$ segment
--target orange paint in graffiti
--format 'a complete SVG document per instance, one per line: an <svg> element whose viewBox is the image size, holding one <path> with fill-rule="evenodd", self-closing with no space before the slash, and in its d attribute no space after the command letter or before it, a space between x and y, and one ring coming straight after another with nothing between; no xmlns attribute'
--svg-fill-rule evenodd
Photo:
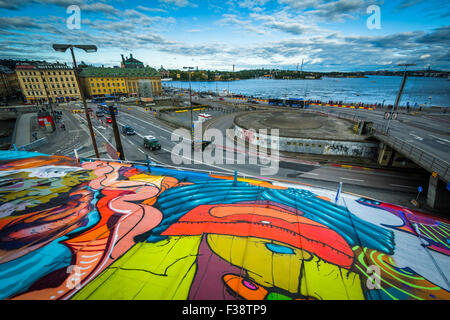
<svg viewBox="0 0 450 320"><path fill-rule="evenodd" d="M323 196L316 196L318 198L329 202L332 200L330 198Z"/></svg>
<svg viewBox="0 0 450 320"><path fill-rule="evenodd" d="M5 165L0 165L0 171L7 170L18 170L37 167L48 166L68 166L79 167L76 160L68 157L60 156L54 156L50 157L44 156L37 156L39 157L28 158L24 159L16 160Z"/></svg>
<svg viewBox="0 0 450 320"><path fill-rule="evenodd" d="M126 190L106 189L102 190L104 197L98 201L98 210L102 219L91 229L72 239L63 242L74 252L74 265L83 272L74 275L74 271L68 275L68 280L56 288L50 288L23 294L14 299L61 299L70 298L78 289L67 287L67 281L71 282L76 278L82 286L90 281L127 251L135 244L134 237L150 230L160 223L162 219L161 211L148 206L135 204L131 201L139 201L153 196L160 191L156 188L149 185Z"/></svg>
<svg viewBox="0 0 450 320"><path fill-rule="evenodd" d="M249 280L250 279L245 279L240 276L232 274L227 274L223 276L223 280L227 286L239 296L247 300L264 300L268 292L266 289Z"/></svg>

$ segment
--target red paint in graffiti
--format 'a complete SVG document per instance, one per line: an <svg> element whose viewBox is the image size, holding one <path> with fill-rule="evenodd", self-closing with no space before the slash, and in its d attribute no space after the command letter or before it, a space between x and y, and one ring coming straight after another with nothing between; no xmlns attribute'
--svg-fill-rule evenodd
<svg viewBox="0 0 450 320"><path fill-rule="evenodd" d="M231 205L202 205L192 210L182 217L179 221L168 228L162 235L200 235L205 233L218 234L246 237L250 236L278 241L315 254L324 260L349 269L353 262L354 253L345 240L338 233L323 225L307 218L293 214L278 207L250 204L252 205L233 204ZM217 209L221 210L221 217L212 211Z"/></svg>

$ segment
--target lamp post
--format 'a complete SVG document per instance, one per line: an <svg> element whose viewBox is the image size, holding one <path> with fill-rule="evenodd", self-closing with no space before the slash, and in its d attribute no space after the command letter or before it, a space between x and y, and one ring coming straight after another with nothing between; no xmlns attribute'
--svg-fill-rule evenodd
<svg viewBox="0 0 450 320"><path fill-rule="evenodd" d="M86 102L82 89L78 73L77 65L74 52L74 48L78 48L83 50L88 53L93 52L97 52L97 47L94 45L82 45L60 44L54 44L53 47L55 51L62 52L66 52L67 49L70 49L72 57L74 69L75 77L79 90L82 101L84 106L85 114L87 121L92 141L93 146L97 159L100 158L94 133L91 121Z"/></svg>
<svg viewBox="0 0 450 320"><path fill-rule="evenodd" d="M194 132L193 117L192 104L192 100L191 81L191 74L190 70L192 70L195 68L193 67L183 67L183 69L187 69L188 70L189 80L189 93L190 111L190 115L191 133L191 145L194 141Z"/></svg>
<svg viewBox="0 0 450 320"><path fill-rule="evenodd" d="M389 126L394 113L398 108L399 103L405 86L407 78L407 67L410 66L415 66L415 64L400 64L397 66L404 66L405 68L404 76L402 82L401 87L399 92L395 103L391 111L391 113L389 117L386 129L386 134L388 134Z"/></svg>
<svg viewBox="0 0 450 320"><path fill-rule="evenodd" d="M114 102L108 102L105 104L107 104L111 118L112 122L113 131L115 138L117 151L119 154L119 158L124 161L126 160L125 157L122 145L119 131L116 120L114 109Z"/></svg>

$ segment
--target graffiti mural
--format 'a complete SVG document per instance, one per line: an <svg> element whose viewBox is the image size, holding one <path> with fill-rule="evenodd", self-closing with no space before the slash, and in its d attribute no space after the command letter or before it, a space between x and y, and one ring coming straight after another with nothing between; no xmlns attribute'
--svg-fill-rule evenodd
<svg viewBox="0 0 450 320"><path fill-rule="evenodd" d="M400 207L372 200L345 196L345 205L332 203L333 194L317 189L221 176L110 162L86 161L79 163L70 158L4 151L0 156L0 298L13 300L28 299L118 299L289 300L326 299L376 300L383 299L450 299L448 278L450 274L449 240L450 222Z"/></svg>

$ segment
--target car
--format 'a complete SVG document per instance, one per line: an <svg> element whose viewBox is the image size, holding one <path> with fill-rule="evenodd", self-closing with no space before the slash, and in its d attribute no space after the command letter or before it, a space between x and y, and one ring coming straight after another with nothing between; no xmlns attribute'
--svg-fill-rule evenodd
<svg viewBox="0 0 450 320"><path fill-rule="evenodd" d="M96 116L99 117L103 117L104 116L104 112L101 110L97 110L96 112Z"/></svg>
<svg viewBox="0 0 450 320"><path fill-rule="evenodd" d="M159 150L161 149L161 145L157 139L153 136L145 136L144 139L144 148L147 148L153 150Z"/></svg>
<svg viewBox="0 0 450 320"><path fill-rule="evenodd" d="M112 123L112 118L108 116L107 118L106 116L106 122L108 123Z"/></svg>
<svg viewBox="0 0 450 320"><path fill-rule="evenodd" d="M123 126L122 127L122 133L128 135L134 135L136 134L134 129L131 127L127 125Z"/></svg>

